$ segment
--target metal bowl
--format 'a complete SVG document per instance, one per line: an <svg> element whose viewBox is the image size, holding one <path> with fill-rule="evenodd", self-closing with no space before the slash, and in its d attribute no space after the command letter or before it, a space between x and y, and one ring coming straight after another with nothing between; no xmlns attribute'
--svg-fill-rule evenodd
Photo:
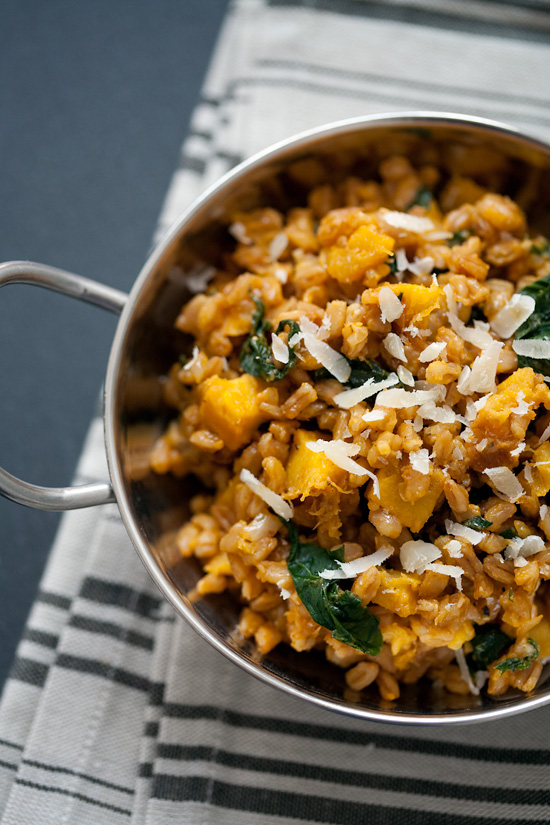
<svg viewBox="0 0 550 825"><path fill-rule="evenodd" d="M71 274L36 264L17 262L0 265L0 286L17 282L37 284L121 313L109 360L105 385L105 431L110 483L53 489L31 486L0 469L0 492L20 503L43 509L69 509L116 501L127 530L144 565L167 600L215 648L252 675L303 700L361 719L400 723L436 725L487 720L518 713L550 702L549 673L544 673L536 689L529 696L511 691L502 697L451 695L424 680L404 688L398 702L382 701L374 689L357 694L347 689L343 671L315 652L297 653L283 644L261 658L251 642L242 643L235 633L240 606L226 594L190 601L188 594L203 573L196 559L182 559L174 548L174 534L188 516L187 502L191 492L196 492L197 480L158 476L148 471L146 457L154 441L175 413L162 402L161 379L189 342L172 325L182 305L190 296L189 282L217 263L228 246L226 227L234 211L269 205L283 210L303 204L307 190L315 184L337 181L350 174L371 175L382 158L397 152L421 163L436 163L446 172L473 174L485 186L510 195L526 210L531 227L550 235L550 147L501 124L480 119L440 113L405 113L359 118L320 127L272 147L240 165L209 189L181 216L147 260L129 295Z"/></svg>

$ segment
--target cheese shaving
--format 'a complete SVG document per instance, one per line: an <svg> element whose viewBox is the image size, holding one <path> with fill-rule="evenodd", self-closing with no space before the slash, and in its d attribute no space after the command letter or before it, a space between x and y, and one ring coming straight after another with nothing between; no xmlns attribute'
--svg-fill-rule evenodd
<svg viewBox="0 0 550 825"><path fill-rule="evenodd" d="M381 219L388 225L395 228L400 229L413 234L422 234L431 231L436 228L433 223L429 218L421 217L398 211L388 211L381 214Z"/></svg>
<svg viewBox="0 0 550 825"><path fill-rule="evenodd" d="M269 245L268 252L272 261L277 261L286 249L289 242L286 233L280 232L274 236Z"/></svg>
<svg viewBox="0 0 550 825"><path fill-rule="evenodd" d="M319 327L306 317L301 317L300 321L301 337L306 348L312 356L340 382L344 383L348 380L351 373L351 366L345 357L317 337L319 332Z"/></svg>
<svg viewBox="0 0 550 825"><path fill-rule="evenodd" d="M434 401L430 401L418 407L418 415L429 420L431 420L437 423L450 424L454 423L457 419L456 413L448 406L437 406Z"/></svg>
<svg viewBox="0 0 550 825"><path fill-rule="evenodd" d="M386 414L383 410L378 409L374 409L365 413L362 418L365 422L370 423L380 421L384 419Z"/></svg>
<svg viewBox="0 0 550 825"><path fill-rule="evenodd" d="M474 392L483 393L491 392L495 388L497 367L503 345L503 343L491 339L491 343L487 345L483 351L474 361L472 367L464 366L457 382L457 388L460 393L464 395L468 395Z"/></svg>
<svg viewBox="0 0 550 825"><path fill-rule="evenodd" d="M289 360L289 349L287 345L276 333L272 335L271 345L274 358L281 363L287 364Z"/></svg>
<svg viewBox="0 0 550 825"><path fill-rule="evenodd" d="M550 340L542 339L522 339L513 342L512 347L515 353L521 356L539 359L550 359Z"/></svg>
<svg viewBox="0 0 550 825"><path fill-rule="evenodd" d="M350 390L345 390L335 395L333 400L336 405L343 409L350 409L355 405L387 388L399 383L399 379L395 373L391 373L387 378L377 382L370 378L361 386Z"/></svg>
<svg viewBox="0 0 550 825"><path fill-rule="evenodd" d="M473 683L469 669L466 660L463 648L461 648L455 651L455 659L459 668L461 676L471 694L476 695L480 695L480 690L478 686Z"/></svg>
<svg viewBox="0 0 550 825"><path fill-rule="evenodd" d="M516 559L519 557L525 558L536 554L544 550L546 546L544 541L540 536L534 535L530 535L524 538L515 537L509 541L508 545L504 551L504 557L507 559Z"/></svg>
<svg viewBox="0 0 550 825"><path fill-rule="evenodd" d="M535 308L535 300L531 296L515 293L507 303L490 321L490 326L501 338L506 339L511 337L517 330L530 316Z"/></svg>
<svg viewBox="0 0 550 825"><path fill-rule="evenodd" d="M517 406L510 411L513 413L519 415L523 415L527 414L530 410L531 404L525 401L525 395L523 391L519 391L516 398Z"/></svg>
<svg viewBox="0 0 550 825"><path fill-rule="evenodd" d="M494 468L487 468L484 472L497 492L513 503L520 499L524 495L524 491L522 485L510 469L506 467L496 467Z"/></svg>
<svg viewBox="0 0 550 825"><path fill-rule="evenodd" d="M381 312L381 319L383 323L387 322L392 322L401 316L405 308L395 293L388 286L383 286L380 290L378 296L379 304Z"/></svg>
<svg viewBox="0 0 550 825"><path fill-rule="evenodd" d="M376 399L376 404L379 406L393 408L408 408L414 406L418 406L430 401L434 401L438 394L431 390L414 390L410 391L403 389L389 389L381 392Z"/></svg>
<svg viewBox="0 0 550 825"><path fill-rule="evenodd" d="M281 284L286 284L288 280L288 271L283 267L275 267L273 271L274 275Z"/></svg>
<svg viewBox="0 0 550 825"><path fill-rule="evenodd" d="M431 465L430 466L429 451L424 448L409 453L410 464L413 470L425 475L429 474Z"/></svg>
<svg viewBox="0 0 550 825"><path fill-rule="evenodd" d="M410 263L408 267L410 272L418 276L429 274L432 272L435 262L433 257L429 256L425 256L421 258L415 257L412 263Z"/></svg>
<svg viewBox="0 0 550 825"><path fill-rule="evenodd" d="M261 482L248 470L243 468L240 474L240 480L246 484L249 489L257 495L279 516L284 519L288 520L292 518L294 514L294 509L292 504L288 502Z"/></svg>
<svg viewBox="0 0 550 825"><path fill-rule="evenodd" d="M404 349L403 341L401 339L397 334L392 332L390 333L384 338L383 343L389 354L395 358L405 362L407 361Z"/></svg>
<svg viewBox="0 0 550 825"><path fill-rule="evenodd" d="M430 362L434 360L440 356L446 348L447 344L444 342L433 342L426 347L420 354L418 357L420 362Z"/></svg>
<svg viewBox="0 0 550 825"><path fill-rule="evenodd" d="M238 221L231 224L228 228L229 233L240 243L247 245L253 245L253 240L248 236L245 225L242 222Z"/></svg>
<svg viewBox="0 0 550 825"><path fill-rule="evenodd" d="M328 569L320 571L319 575L325 579L335 579L354 578L372 567L379 566L389 558L394 552L393 547L381 547L376 551L367 556L358 558L349 562L338 562L340 569Z"/></svg>
<svg viewBox="0 0 550 825"><path fill-rule="evenodd" d="M461 543L457 539L452 539L446 544L446 548L449 556L452 558L460 558L463 556L462 547Z"/></svg>
<svg viewBox="0 0 550 825"><path fill-rule="evenodd" d="M412 540L404 543L400 549L400 559L403 569L407 572L411 573L415 572L421 574L426 570L428 565L441 557L441 552L438 547L432 543L419 540Z"/></svg>
<svg viewBox="0 0 550 825"><path fill-rule="evenodd" d="M464 340L480 349L483 349L493 342L495 339L477 323L472 327L468 327L462 322L458 316L458 306L452 288L451 284L447 284L443 287L446 297L449 323L454 331Z"/></svg>
<svg viewBox="0 0 550 825"><path fill-rule="evenodd" d="M400 381L404 384L410 387L414 387L415 383L415 379L411 372L405 367L402 365L397 366L397 375Z"/></svg>
<svg viewBox="0 0 550 825"><path fill-rule="evenodd" d="M342 469L352 474L362 476L367 475L369 472L351 457L358 454L360 449L359 445L348 443L340 439L329 441L319 439L307 443L307 448L313 452L319 453L320 452L324 453L327 458Z"/></svg>
<svg viewBox="0 0 550 825"><path fill-rule="evenodd" d="M459 523L453 522L447 518L445 521L445 528L448 534L465 539L473 545L479 544L487 535L486 533L475 530Z"/></svg>
<svg viewBox="0 0 550 825"><path fill-rule="evenodd" d="M427 570L449 576L455 579L456 586L459 591L462 591L462 581L463 569L457 565L439 564L435 564L431 563L426 566L426 570Z"/></svg>
<svg viewBox="0 0 550 825"><path fill-rule="evenodd" d="M550 435L550 423L549 423L544 430L539 439L536 445L536 447L538 447L543 443L549 439Z"/></svg>

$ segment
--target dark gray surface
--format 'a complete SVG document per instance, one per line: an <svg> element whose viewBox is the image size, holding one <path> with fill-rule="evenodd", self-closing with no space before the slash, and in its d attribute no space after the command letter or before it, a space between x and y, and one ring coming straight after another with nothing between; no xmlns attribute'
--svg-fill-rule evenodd
<svg viewBox="0 0 550 825"><path fill-rule="evenodd" d="M0 21L0 260L29 259L64 268L128 291L146 257L155 223L199 92L228 0L119 0L88 0L76 3L71 0L3 0ZM0 292L0 465L34 483L61 486L70 482L98 396L117 319L102 311L35 288L15 286ZM58 514L32 511L0 498L0 686L5 679L59 521Z"/></svg>

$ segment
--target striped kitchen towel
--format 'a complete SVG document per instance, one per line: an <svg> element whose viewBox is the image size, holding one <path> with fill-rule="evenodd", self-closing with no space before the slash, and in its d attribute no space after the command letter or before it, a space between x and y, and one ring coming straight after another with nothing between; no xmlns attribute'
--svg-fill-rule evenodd
<svg viewBox="0 0 550 825"><path fill-rule="evenodd" d="M164 603L133 551L115 506L65 514L0 707L0 825L55 825L121 823L132 825L295 825L299 823L467 825L550 822L550 707L502 721L446 729L386 727L333 715L262 685L209 647ZM159 236L193 197L241 159L279 139L324 122L357 115L415 109L463 112L503 120L550 140L550 86L546 80L550 54L550 4L541 0L480 0L474 3L457 0L237 0L230 9L158 226ZM79 477L104 479L106 473L100 417L92 422L78 470Z"/></svg>

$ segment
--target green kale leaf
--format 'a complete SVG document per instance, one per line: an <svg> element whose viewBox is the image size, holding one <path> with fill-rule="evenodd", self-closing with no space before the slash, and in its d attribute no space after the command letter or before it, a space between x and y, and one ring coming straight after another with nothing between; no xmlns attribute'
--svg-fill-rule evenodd
<svg viewBox="0 0 550 825"><path fill-rule="evenodd" d="M417 205L421 206L427 209L430 205L433 198L433 194L431 190L427 185L423 184L419 189L416 194L414 198L408 205L405 211L406 211Z"/></svg>
<svg viewBox="0 0 550 825"><path fill-rule="evenodd" d="M462 522L463 525L469 528L479 531L483 531L492 526L492 522L484 518L479 516L475 516L466 520Z"/></svg>
<svg viewBox="0 0 550 825"><path fill-rule="evenodd" d="M300 543L297 529L292 521L284 521L288 528L291 548L287 563L298 595L314 621L332 631L332 635L335 639L376 657L380 652L383 642L381 633L378 627L379 621L362 603L360 598L341 588L336 580L325 579L320 576L320 572L327 569L334 570L339 568L338 561L343 561L343 548L332 553L313 543Z"/></svg>
<svg viewBox="0 0 550 825"><path fill-rule="evenodd" d="M449 247L451 247L462 244L472 233L472 229L464 229L458 231L453 234L451 238L447 242Z"/></svg>
<svg viewBox="0 0 550 825"><path fill-rule="evenodd" d="M515 339L550 339L550 274L528 285L521 290L520 294L531 296L535 302L535 307L533 312L515 333ZM532 367L535 371L550 377L550 359L537 359L518 355L518 367Z"/></svg>
<svg viewBox="0 0 550 825"><path fill-rule="evenodd" d="M511 644L511 639L504 633L500 629L498 625L491 624L487 624L476 627L476 633L471 642L472 647L472 651L469 655L468 662L472 670L486 670L488 666L500 656L505 648Z"/></svg>
<svg viewBox="0 0 550 825"><path fill-rule="evenodd" d="M295 347L289 347L289 360L281 369L275 366L272 349L266 334L272 332L272 325L264 320L265 308L264 304L257 296L251 295L256 307L252 317L252 322L249 336L243 344L240 353L240 363L243 371L254 376L270 382L283 379L294 366L297 360ZM288 328L288 334L289 338L300 331L299 325L294 320L284 320L279 323L276 332L278 334Z"/></svg>
<svg viewBox="0 0 550 825"><path fill-rule="evenodd" d="M512 657L506 659L495 666L495 668L501 672L512 671L520 671L529 667L539 656L539 647L533 639L529 638L528 641L533 651L524 658Z"/></svg>
<svg viewBox="0 0 550 825"><path fill-rule="evenodd" d="M515 528L511 527L509 527L502 531L499 535L504 538L507 539L512 539L518 537L518 534Z"/></svg>

